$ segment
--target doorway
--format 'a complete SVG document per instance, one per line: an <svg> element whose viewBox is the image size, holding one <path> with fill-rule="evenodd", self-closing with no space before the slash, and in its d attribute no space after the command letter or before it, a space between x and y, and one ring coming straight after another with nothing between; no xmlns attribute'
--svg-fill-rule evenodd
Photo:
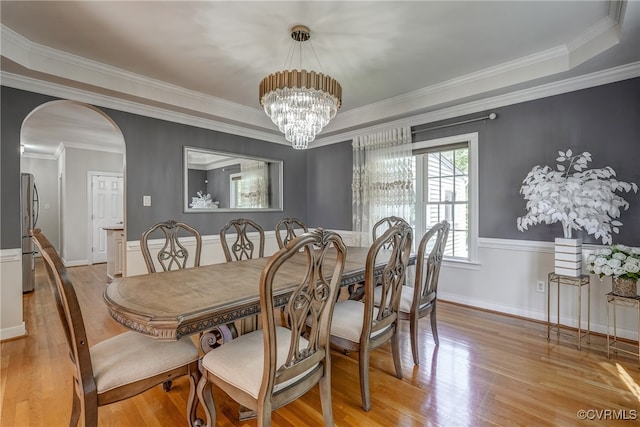
<svg viewBox="0 0 640 427"><path fill-rule="evenodd" d="M21 159L21 171L34 173L37 182L50 187L47 191L41 191L43 200L39 224L42 230L50 239L60 254L66 266L86 265L95 262L88 243L92 239L90 213L94 208L87 176L90 171L99 171L103 175L120 176L118 205L123 214L118 221L127 222L124 216L125 196L125 143L123 135L116 123L101 110L88 104L66 100L58 100L45 103L34 109L24 120L21 131L21 143L23 151Z"/></svg>
<svg viewBox="0 0 640 427"><path fill-rule="evenodd" d="M106 228L123 227L123 176L118 174L90 171L88 174L88 187L90 194L88 198L91 202L88 223L90 224L88 232L89 235L88 264L103 263L107 261L107 235Z"/></svg>

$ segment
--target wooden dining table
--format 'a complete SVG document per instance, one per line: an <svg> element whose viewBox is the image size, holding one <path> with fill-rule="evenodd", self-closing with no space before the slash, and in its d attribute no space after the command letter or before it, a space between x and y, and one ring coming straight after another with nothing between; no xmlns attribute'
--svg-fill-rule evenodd
<svg viewBox="0 0 640 427"><path fill-rule="evenodd" d="M255 315L260 312L259 287L261 273L269 257L254 259L118 278L108 285L104 293L104 300L112 317L121 324L128 328L164 341L172 341ZM274 285L275 306L285 306L293 289L306 270L305 256L301 251L282 267ZM340 286L344 287L364 282L366 260L369 248L363 247L347 247L344 269ZM391 252L381 251L375 262L375 274L380 275ZM329 262L336 257L328 252L324 262ZM416 258L412 255L409 262L414 263ZM327 269L329 275L333 269Z"/></svg>

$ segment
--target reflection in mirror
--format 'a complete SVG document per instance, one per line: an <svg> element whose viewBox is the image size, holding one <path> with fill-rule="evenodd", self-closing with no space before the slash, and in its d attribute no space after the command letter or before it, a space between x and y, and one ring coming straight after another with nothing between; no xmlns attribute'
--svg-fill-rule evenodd
<svg viewBox="0 0 640 427"><path fill-rule="evenodd" d="M282 162L278 161L190 147L184 147L184 212L273 211L279 211L283 210L282 185Z"/></svg>

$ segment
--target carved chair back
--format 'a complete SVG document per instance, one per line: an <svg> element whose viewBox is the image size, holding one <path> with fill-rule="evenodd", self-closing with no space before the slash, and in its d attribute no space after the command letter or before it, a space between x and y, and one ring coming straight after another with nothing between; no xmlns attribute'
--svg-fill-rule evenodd
<svg viewBox="0 0 640 427"><path fill-rule="evenodd" d="M319 383L321 405L326 426L333 425L331 397L331 377L329 334L335 302L345 263L346 249L341 237L335 232L319 229L299 235L270 257L262 272L259 284L262 328L248 333L229 343L206 354L202 360L203 377L198 387L199 396L212 418L207 420L207 425L216 425L215 408L212 396L212 384L215 384L242 405L256 412L258 426L271 426L271 411L294 401ZM288 322L284 327L276 319L274 308L282 302L284 297L277 291L280 286L296 284L285 306ZM306 268L303 272L294 274L282 267L291 261L299 264L302 260ZM254 355L243 359L245 363L238 363L238 355Z"/></svg>
<svg viewBox="0 0 640 427"><path fill-rule="evenodd" d="M403 220L388 228L380 237L375 240L368 253L365 272L365 316L363 327L362 336L367 338L397 322L397 315L401 296L402 286L405 282L406 273L412 245L412 228ZM374 269L378 255L383 249L391 252L389 260L385 266L379 279L376 280ZM376 287L379 287L378 292L379 300L375 301L374 293Z"/></svg>
<svg viewBox="0 0 640 427"><path fill-rule="evenodd" d="M447 240L450 227L448 221L442 221L431 228L422 238L418 248L416 263L416 274L414 287L417 291L415 293L414 304L418 308L436 299L440 269Z"/></svg>
<svg viewBox="0 0 640 427"><path fill-rule="evenodd" d="M373 242L379 237L387 230L392 227L399 224L404 224L409 226L408 222L401 217L393 216L383 218L375 223L372 229ZM389 247L385 247L384 249L389 249Z"/></svg>
<svg viewBox="0 0 640 427"><path fill-rule="evenodd" d="M410 334L412 353L415 365L419 365L420 361L418 337L419 319L429 315L432 333L436 346L439 344L436 315L437 292L440 269L447 240L450 226L447 221L442 221L427 231L419 243L415 268L415 279L413 287L405 286L399 313L399 319L410 321Z"/></svg>
<svg viewBox="0 0 640 427"><path fill-rule="evenodd" d="M164 271L175 269L181 269L191 266L199 266L200 262L202 243L201 235L196 229L185 223L172 220L158 223L152 226L141 235L140 242L141 249L148 272L152 273L156 272L156 263L151 254L151 250L149 246L149 240L159 233L164 239L164 243L156 255L157 263ZM195 250L193 254L193 265L188 265L189 251L180 240L181 237L190 237L195 239Z"/></svg>
<svg viewBox="0 0 640 427"><path fill-rule="evenodd" d="M402 378L402 369L397 325L399 305L412 245L412 229L407 223L400 222L389 228L375 240L368 252L365 269L364 294L364 303L350 299L337 302L334 311L331 333L331 345L343 351L359 351L360 390L363 410L369 411L371 404L369 385L369 361L370 351L391 341L393 360L397 378ZM376 272L376 262L383 251L388 251L389 259L378 278Z"/></svg>
<svg viewBox="0 0 640 427"><path fill-rule="evenodd" d="M346 248L340 236L335 232L318 229L309 233L305 233L295 238L285 247L272 256L262 272L260 283L260 298L264 332L265 365L270 367L263 373L263 389L260 397L265 398L273 393L273 387L295 378L306 371L313 370L320 370L322 376L330 374L329 337L330 325L344 266ZM276 321L274 307L274 285L289 278L279 276L279 268L293 257L299 257L301 250L306 261L306 271L294 281L298 284L291 295L284 311L291 334L291 339L285 364L277 364ZM299 379L295 382L307 390L311 387L304 384L305 380ZM290 400L284 396L280 398L283 402ZM314 375L309 371L307 378ZM331 273L331 280L325 279ZM303 334L305 338L304 344L301 340ZM286 396L286 389L281 392ZM298 389L297 395L302 395ZM331 257L327 256L331 251Z"/></svg>
<svg viewBox="0 0 640 427"><path fill-rule="evenodd" d="M278 243L278 247L281 248L285 247L287 243L291 240L296 237L296 230L300 230L304 233L308 232L306 225L300 220L296 218L283 218L277 223L275 228L276 234L276 238Z"/></svg>
<svg viewBox="0 0 640 427"><path fill-rule="evenodd" d="M230 262L256 258L264 256L265 236L263 228L255 222L249 219L239 218L230 221L220 230L220 238L224 254L227 262ZM234 242L229 241L235 238Z"/></svg>

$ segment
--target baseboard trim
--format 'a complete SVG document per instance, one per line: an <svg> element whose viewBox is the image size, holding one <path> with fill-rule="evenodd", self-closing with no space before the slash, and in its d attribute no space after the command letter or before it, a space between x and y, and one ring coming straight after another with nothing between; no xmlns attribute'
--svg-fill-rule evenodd
<svg viewBox="0 0 640 427"><path fill-rule="evenodd" d="M546 324L546 313L536 311L526 310L495 304L488 303L487 301L470 298L448 293L443 293L438 291L438 300L444 302L468 307L474 309L482 310L502 315L509 316ZM638 331L618 326L617 330L619 338L633 342L638 343ZM590 326L591 333L607 336L607 324L596 323L592 320ZM561 316L560 323L564 325L575 326L575 318ZM582 324L583 329L587 329L587 322L583 319Z"/></svg>
<svg viewBox="0 0 640 427"><path fill-rule="evenodd" d="M0 329L0 341L3 342L6 340L9 340L19 338L26 336L26 329L25 322L22 322L20 325L8 328Z"/></svg>

